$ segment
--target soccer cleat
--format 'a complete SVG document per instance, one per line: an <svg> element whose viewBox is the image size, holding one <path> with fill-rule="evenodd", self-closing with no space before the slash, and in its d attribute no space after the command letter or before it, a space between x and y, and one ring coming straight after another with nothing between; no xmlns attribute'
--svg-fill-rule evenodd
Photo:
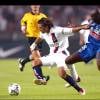
<svg viewBox="0 0 100 100"><path fill-rule="evenodd" d="M21 58L18 59L19 65L20 72L21 70L22 72L25 66L24 62L23 64L23 59Z"/></svg>
<svg viewBox="0 0 100 100"><path fill-rule="evenodd" d="M34 83L37 85L46 85L47 83L47 81L43 79L38 79L34 80Z"/></svg>
<svg viewBox="0 0 100 100"><path fill-rule="evenodd" d="M44 78L42 79L38 79L34 80L34 83L38 85L46 85L50 78L50 76L44 76Z"/></svg>
<svg viewBox="0 0 100 100"><path fill-rule="evenodd" d="M66 82L65 87L67 87L67 88L71 86L68 82L67 84ZM79 76L78 77L76 81L76 82L80 82L81 80Z"/></svg>
<svg viewBox="0 0 100 100"><path fill-rule="evenodd" d="M78 92L82 95L85 95L86 94L85 89L81 88L80 89Z"/></svg>

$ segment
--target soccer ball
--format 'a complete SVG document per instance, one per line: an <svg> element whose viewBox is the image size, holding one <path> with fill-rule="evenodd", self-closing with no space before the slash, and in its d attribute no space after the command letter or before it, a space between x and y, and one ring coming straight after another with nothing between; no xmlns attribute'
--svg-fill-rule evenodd
<svg viewBox="0 0 100 100"><path fill-rule="evenodd" d="M19 94L21 90L21 88L19 84L15 83L11 83L10 85L9 83L8 89L8 93L13 96L14 94L15 96L19 95Z"/></svg>

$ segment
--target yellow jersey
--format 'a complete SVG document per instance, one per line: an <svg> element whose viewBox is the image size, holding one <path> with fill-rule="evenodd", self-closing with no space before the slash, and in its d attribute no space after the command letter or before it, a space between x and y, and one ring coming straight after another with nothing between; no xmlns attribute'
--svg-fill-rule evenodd
<svg viewBox="0 0 100 100"><path fill-rule="evenodd" d="M46 18L48 17L44 14L43 13L35 14L31 13L33 12L27 12L29 13L25 13L21 20L21 26L26 25L26 37L39 37L40 35L40 30L38 28L38 22L41 18L45 17Z"/></svg>

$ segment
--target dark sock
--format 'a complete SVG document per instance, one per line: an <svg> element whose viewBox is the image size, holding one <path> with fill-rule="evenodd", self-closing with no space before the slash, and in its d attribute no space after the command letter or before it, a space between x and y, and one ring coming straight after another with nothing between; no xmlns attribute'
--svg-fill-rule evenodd
<svg viewBox="0 0 100 100"><path fill-rule="evenodd" d="M75 82L71 76L67 75L66 74L66 78L63 79L66 81L78 91L80 90L80 88L76 82Z"/></svg>
<svg viewBox="0 0 100 100"><path fill-rule="evenodd" d="M39 79L43 79L44 76L43 75L42 70L40 66L35 66L34 68L33 66L34 73L38 80Z"/></svg>
<svg viewBox="0 0 100 100"><path fill-rule="evenodd" d="M31 61L29 57L25 58L24 58L22 62L23 64L27 64L26 63Z"/></svg>

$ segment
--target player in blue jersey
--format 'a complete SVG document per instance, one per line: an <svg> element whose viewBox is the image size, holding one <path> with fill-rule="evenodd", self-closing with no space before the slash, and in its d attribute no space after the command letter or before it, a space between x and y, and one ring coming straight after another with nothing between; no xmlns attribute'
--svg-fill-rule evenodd
<svg viewBox="0 0 100 100"><path fill-rule="evenodd" d="M88 43L87 43L80 48L82 49L79 49L79 50L68 57L66 57L65 63L68 64L72 64L83 61L86 63L87 63L94 58L96 58L97 65L98 67L99 72L100 70L100 14L99 10L96 10L95 12L91 14L91 21L89 25L90 26L89 30L90 28L90 33L88 39Z"/></svg>

